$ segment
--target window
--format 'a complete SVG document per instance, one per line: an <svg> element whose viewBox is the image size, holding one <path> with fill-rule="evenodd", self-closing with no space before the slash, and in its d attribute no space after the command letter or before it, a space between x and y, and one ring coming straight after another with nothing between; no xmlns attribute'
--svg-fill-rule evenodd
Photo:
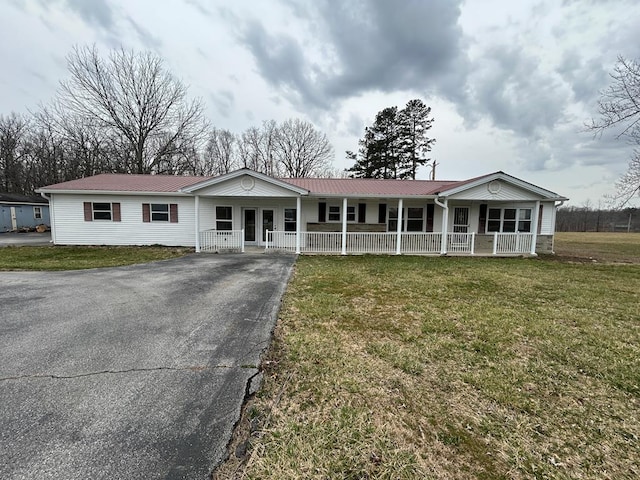
<svg viewBox="0 0 640 480"><path fill-rule="evenodd" d="M401 231L416 232L423 231L424 225L424 209L421 207L410 207L402 209L402 222ZM389 214L388 227L388 232L393 232L397 231L398 211L397 207L390 207L388 210Z"/></svg>
<svg viewBox="0 0 640 480"><path fill-rule="evenodd" d="M388 231L393 232L397 231L398 221L398 211L397 207L390 207L388 210L389 219L388 220ZM404 224L401 229L404 230Z"/></svg>
<svg viewBox="0 0 640 480"><path fill-rule="evenodd" d="M34 219L42 219L42 207L36 206L34 206L33 211L34 215Z"/></svg>
<svg viewBox="0 0 640 480"><path fill-rule="evenodd" d="M531 232L531 216L532 212L530 208L506 208L502 209L498 208L489 208L488 213L487 225L486 232L493 232L509 233L522 232Z"/></svg>
<svg viewBox="0 0 640 480"><path fill-rule="evenodd" d="M92 202L83 202L84 212L84 221L102 221L100 220L119 222L121 221L121 214L120 203Z"/></svg>
<svg viewBox="0 0 640 480"><path fill-rule="evenodd" d="M169 222L169 204L150 204L151 218L152 223L156 221Z"/></svg>
<svg viewBox="0 0 640 480"><path fill-rule="evenodd" d="M341 218L340 210L340 206L334 205L330 206L329 207L328 221L333 222L340 222Z"/></svg>
<svg viewBox="0 0 640 480"><path fill-rule="evenodd" d="M418 232L423 231L423 207L408 207L407 210L407 219L406 221L407 231L412 232Z"/></svg>
<svg viewBox="0 0 640 480"><path fill-rule="evenodd" d="M233 230L232 207L228 206L216 206L216 230L229 231Z"/></svg>
<svg viewBox="0 0 640 480"><path fill-rule="evenodd" d="M353 205L349 205L351 206L347 206L347 221L350 222L355 222L356 220L356 207Z"/></svg>
<svg viewBox="0 0 640 480"><path fill-rule="evenodd" d="M93 216L93 220L112 220L112 207L111 203L93 203L92 206Z"/></svg>
<svg viewBox="0 0 640 480"><path fill-rule="evenodd" d="M285 232L296 232L296 208L284 208L284 228Z"/></svg>

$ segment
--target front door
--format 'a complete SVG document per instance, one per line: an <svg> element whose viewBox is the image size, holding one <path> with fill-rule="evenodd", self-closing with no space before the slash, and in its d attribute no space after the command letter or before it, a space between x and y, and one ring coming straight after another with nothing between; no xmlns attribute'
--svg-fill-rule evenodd
<svg viewBox="0 0 640 480"><path fill-rule="evenodd" d="M243 219L244 233L244 241L248 243L256 243L256 209L246 208L248 209L244 209Z"/></svg>
<svg viewBox="0 0 640 480"><path fill-rule="evenodd" d="M469 207L454 207L453 232L456 233L468 233L469 227Z"/></svg>
<svg viewBox="0 0 640 480"><path fill-rule="evenodd" d="M273 231L274 223L274 209L262 209L262 242L265 243L267 242L267 231Z"/></svg>

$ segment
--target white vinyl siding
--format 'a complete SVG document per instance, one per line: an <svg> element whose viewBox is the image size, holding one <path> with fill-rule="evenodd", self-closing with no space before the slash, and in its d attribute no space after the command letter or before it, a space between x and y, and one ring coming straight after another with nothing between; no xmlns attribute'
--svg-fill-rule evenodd
<svg viewBox="0 0 640 480"><path fill-rule="evenodd" d="M53 206L55 218L55 243L73 245L145 245L158 244L172 246L195 246L194 221L194 201L193 197L132 195L82 195L54 194ZM180 217L179 223L160 222L143 223L141 208L142 203L157 204L177 204ZM119 203L121 222L105 221L84 222L83 202L100 203Z"/></svg>

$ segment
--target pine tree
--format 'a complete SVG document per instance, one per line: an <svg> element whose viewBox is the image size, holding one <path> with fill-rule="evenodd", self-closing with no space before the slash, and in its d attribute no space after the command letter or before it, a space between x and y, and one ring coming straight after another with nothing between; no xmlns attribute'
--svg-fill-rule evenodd
<svg viewBox="0 0 640 480"><path fill-rule="evenodd" d="M355 162L353 166L347 170L351 177L364 178L402 179L407 178L415 179L418 167L429 161L426 156L435 140L427 137L426 133L433 121L429 116L431 109L425 106L421 100L411 100L403 110L398 111L397 107L388 107L377 113L373 126L365 128L365 135L359 142L359 149L357 154L351 151L346 152L347 158Z"/></svg>
<svg viewBox="0 0 640 480"><path fill-rule="evenodd" d="M427 156L436 140L427 137L426 133L432 126L434 119L429 117L432 108L426 106L420 99L409 100L404 109L400 111L398 115L400 144L402 159L399 165L398 178L408 178L415 179L418 167L426 164L430 160Z"/></svg>

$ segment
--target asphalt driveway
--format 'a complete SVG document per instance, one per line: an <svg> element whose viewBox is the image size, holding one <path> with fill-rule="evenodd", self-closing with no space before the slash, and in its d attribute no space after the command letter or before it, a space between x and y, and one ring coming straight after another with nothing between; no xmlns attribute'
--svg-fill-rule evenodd
<svg viewBox="0 0 640 480"><path fill-rule="evenodd" d="M226 447L250 383L258 373L261 354L268 345L282 296L295 259L291 256L248 254L240 255L196 255L139 266L71 272L0 272L0 479L205 479L225 456Z"/></svg>

